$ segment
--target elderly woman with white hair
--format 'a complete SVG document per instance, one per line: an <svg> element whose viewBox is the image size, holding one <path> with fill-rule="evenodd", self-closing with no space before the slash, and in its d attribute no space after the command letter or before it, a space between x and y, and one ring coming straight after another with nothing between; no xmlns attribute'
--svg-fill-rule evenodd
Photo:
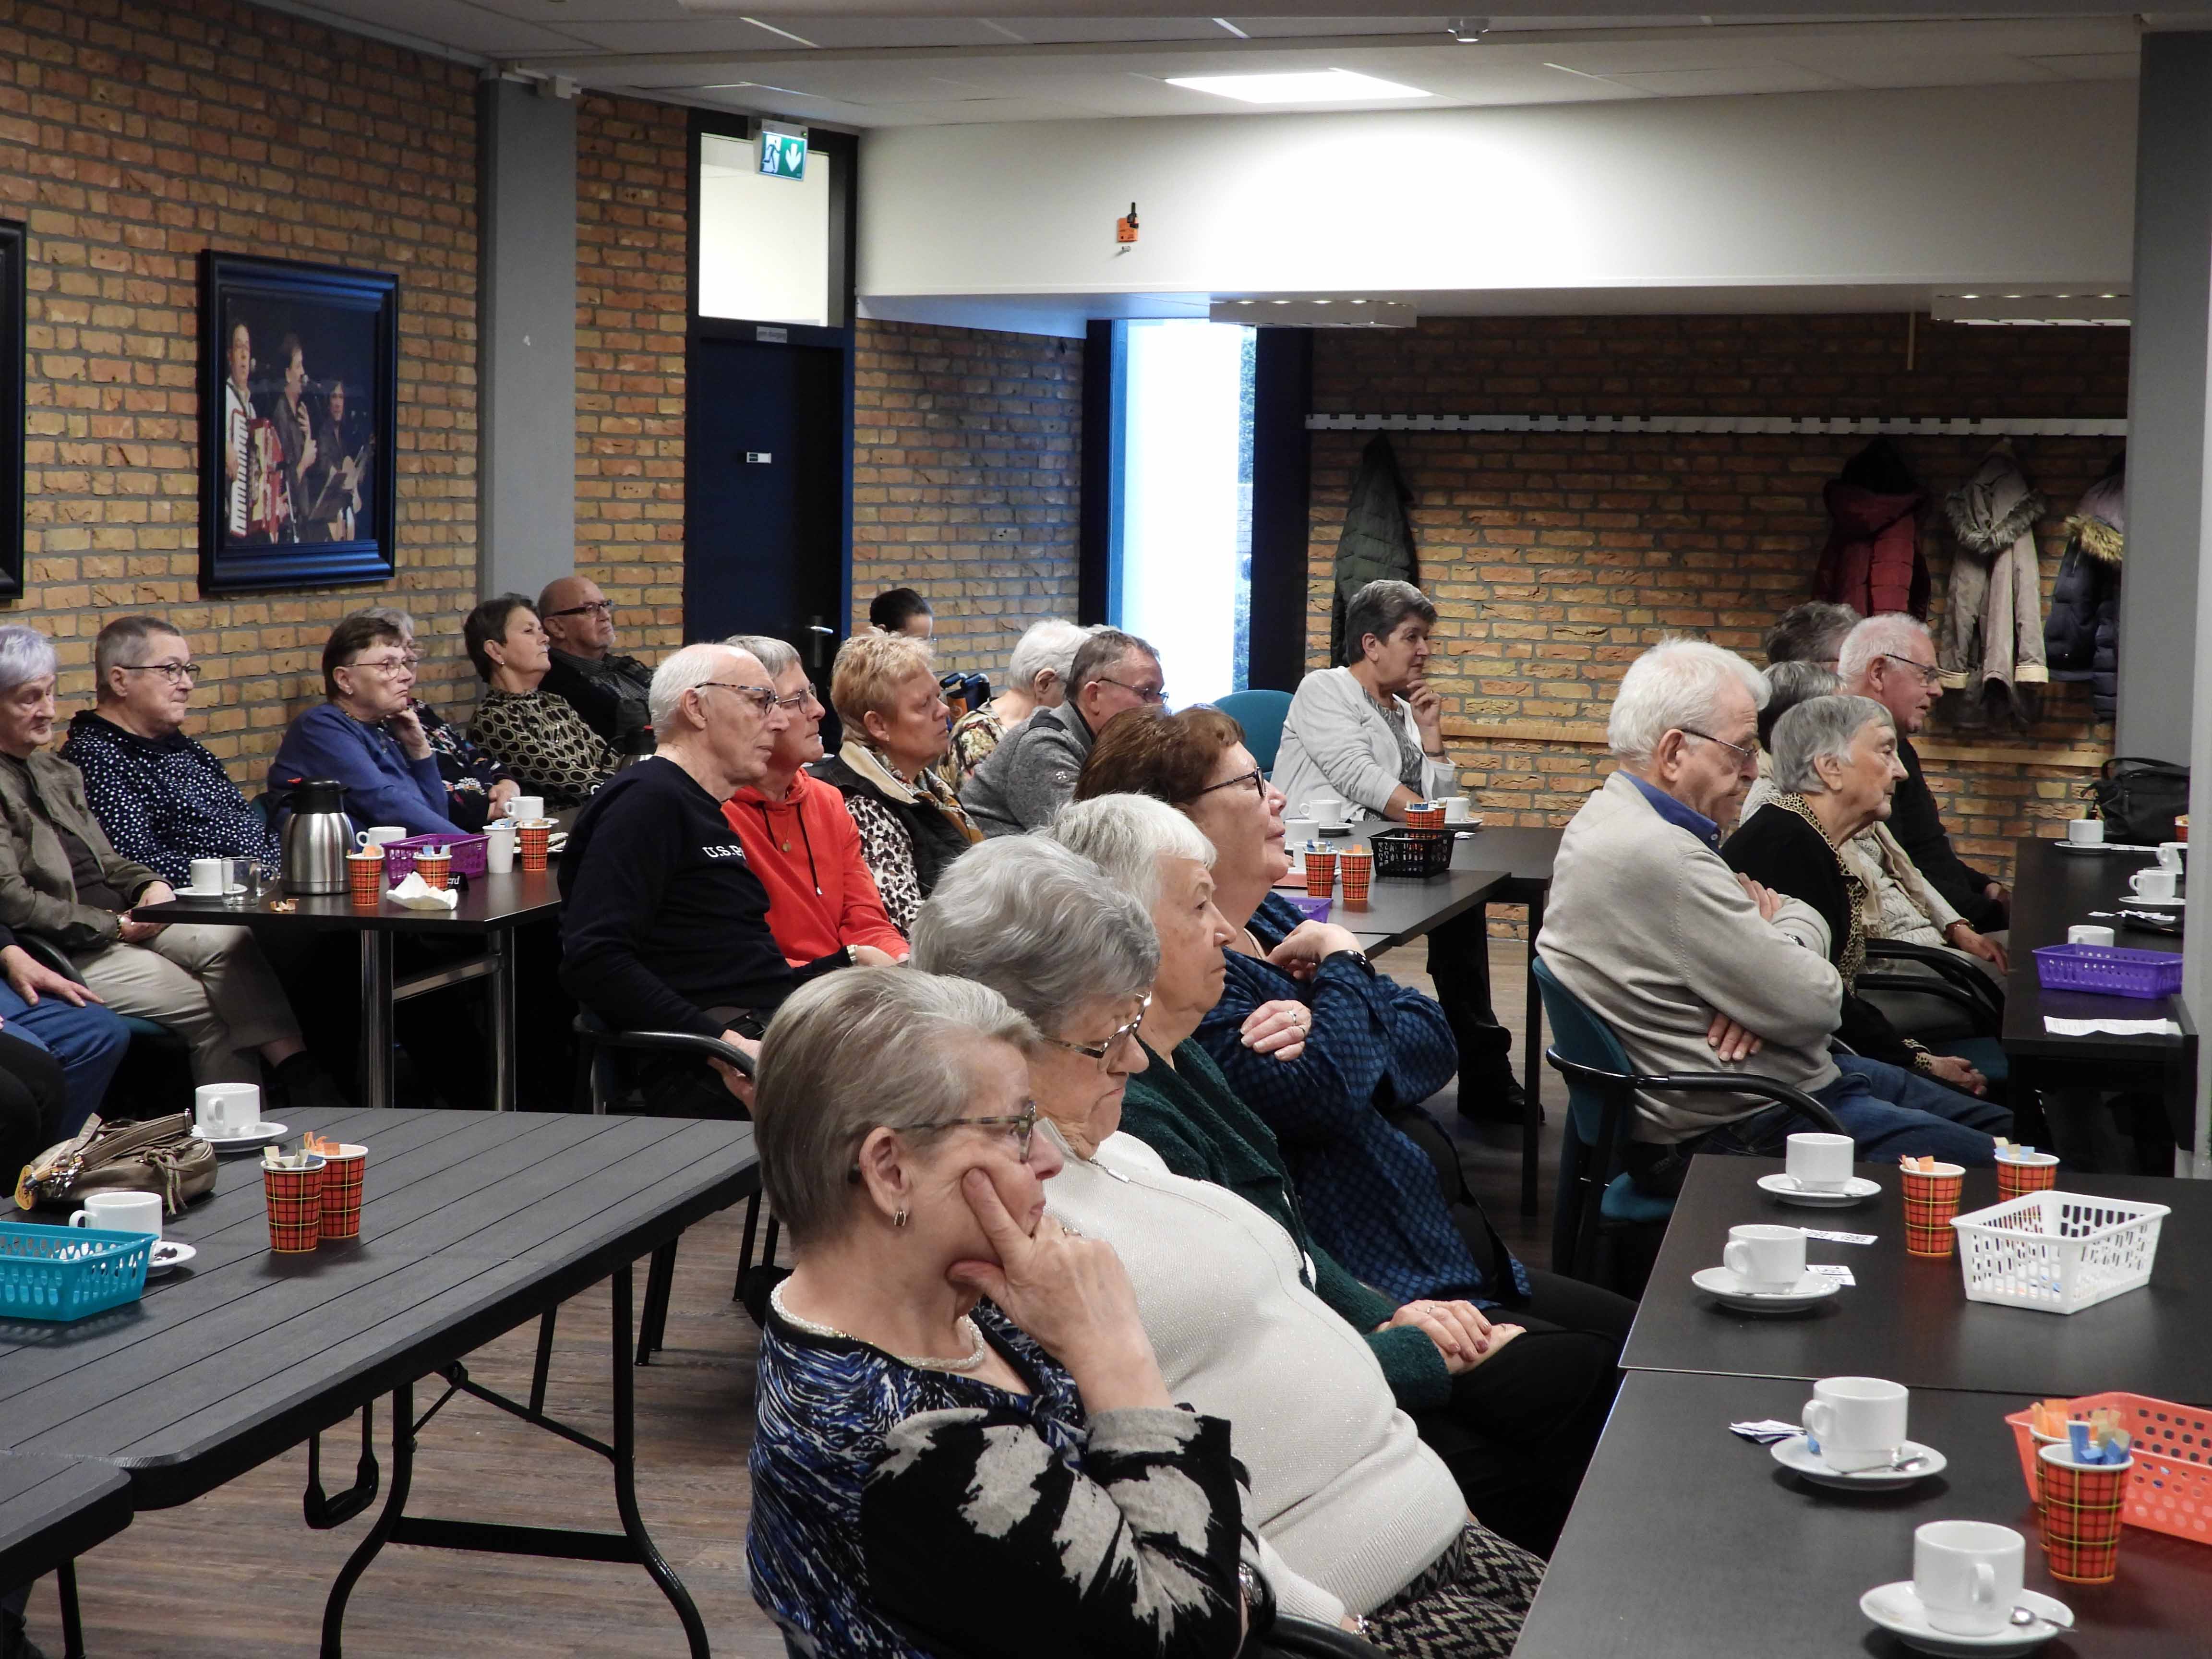
<svg viewBox="0 0 2212 1659"><path fill-rule="evenodd" d="M1006 733L1018 726L1039 707L1058 708L1065 702L1074 654L1092 630L1064 619L1052 618L1032 624L1021 636L1010 656L1007 684L987 704L963 715L951 726L950 766L956 769L951 781L957 786L964 783Z"/></svg>
<svg viewBox="0 0 2212 1659"><path fill-rule="evenodd" d="M467 831L480 830L488 821L504 816L507 802L520 793L520 786L496 758L483 750L460 725L447 722L423 699L410 696L410 707L436 759L447 798L447 817ZM401 635L401 648L409 657L419 657L414 623L409 611L395 606L371 606L356 614L386 622Z"/></svg>
<svg viewBox="0 0 2212 1659"><path fill-rule="evenodd" d="M1411 1631L1449 1624L1467 1653L1508 1651L1539 1570L1531 1559L1470 1524L1455 1479L1395 1401L1383 1368L1407 1345L1422 1350L1441 1382L1448 1364L1510 1338L1485 1339L1449 1308L1396 1309L1334 1262L1307 1233L1284 1184L1255 1168L1240 1188L1176 1172L1154 1148L1118 1127L1131 1076L1165 1064L1138 1036L1155 1016L1173 1027L1206 992L1209 932L1181 900L1208 882L1204 837L1154 800L1123 795L1063 809L1075 837L1131 850L1128 871L1112 874L1045 836L1007 837L985 843L949 872L916 922L915 963L930 971L977 980L1004 994L1043 1035L1029 1063L1040 1126L1066 1164L1050 1192L1051 1214L1086 1236L1111 1243L1125 1264L1170 1394L1235 1425L1239 1459L1250 1474L1254 1525L1280 1559L1267 1562L1281 1606L1300 1614L1360 1628L1388 1651L1420 1653ZM1437 1601L1403 1595L1443 1562L1470 1552L1486 1569Z"/></svg>
<svg viewBox="0 0 2212 1659"><path fill-rule="evenodd" d="M983 1659L1075 1651L1104 1659L1231 1659L1270 1616L1267 1584L1243 1521L1245 1500L1229 1422L1179 1407L1163 1377L1113 1247L1065 1231L1046 1211L1062 1157L1030 1097L1034 1028L988 988L897 968L865 967L835 975L794 995L769 1031L761 1054L755 1116L764 1188L796 1252L793 1273L772 1291L760 1346L747 1554L756 1599L808 1652L909 1659L952 1653Z"/></svg>
<svg viewBox="0 0 2212 1659"><path fill-rule="evenodd" d="M1867 883L1844 851L1854 837L1887 817L1895 782L1903 776L1893 719L1883 704L1862 697L1828 694L1796 703L1775 724L1771 735L1774 796L1766 809L1747 819L1721 849L1731 868L1773 891L1802 899L1821 915L1829 934L1828 955L1844 986L1838 1036L1859 1054L1907 1068L1975 1096L1986 1092L1986 1079L1968 1060L1937 1052L1898 1033L1881 1010L1855 993L1855 983L1866 959Z"/></svg>

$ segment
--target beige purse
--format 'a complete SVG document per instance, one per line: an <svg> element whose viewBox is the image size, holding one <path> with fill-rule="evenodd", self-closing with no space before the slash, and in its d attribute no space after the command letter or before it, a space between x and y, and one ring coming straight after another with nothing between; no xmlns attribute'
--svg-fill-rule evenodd
<svg viewBox="0 0 2212 1659"><path fill-rule="evenodd" d="M147 1121L105 1123L96 1114L88 1119L78 1134L50 1148L23 1170L14 1195L19 1209L28 1210L41 1205L58 1205L100 1192L135 1191L160 1194L167 1217L179 1215L187 1202L211 1189L217 1168L214 1149L194 1132L191 1113L179 1113Z"/></svg>

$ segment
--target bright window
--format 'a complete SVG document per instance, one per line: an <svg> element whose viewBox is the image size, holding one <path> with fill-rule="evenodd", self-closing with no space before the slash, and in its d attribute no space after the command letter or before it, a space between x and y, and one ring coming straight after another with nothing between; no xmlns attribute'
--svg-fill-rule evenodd
<svg viewBox="0 0 2212 1659"><path fill-rule="evenodd" d="M1121 383L1115 400L1121 477L1109 612L1115 625L1144 637L1158 649L1175 706L1211 701L1248 684L1255 330L1231 325L1177 320L1126 324Z"/></svg>
<svg viewBox="0 0 2212 1659"><path fill-rule="evenodd" d="M841 327L845 319L831 313L831 155L817 148L809 154L803 179L762 177L757 170L755 141L705 134L701 140L699 180L699 313L705 317Z"/></svg>

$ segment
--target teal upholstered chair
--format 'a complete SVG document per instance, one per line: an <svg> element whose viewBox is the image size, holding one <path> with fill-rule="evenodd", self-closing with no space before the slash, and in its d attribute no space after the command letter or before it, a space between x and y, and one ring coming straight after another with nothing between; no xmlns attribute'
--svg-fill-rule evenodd
<svg viewBox="0 0 2212 1659"><path fill-rule="evenodd" d="M1217 701L1213 706L1237 720L1244 731L1246 746L1264 772L1272 773L1275 764L1284 725L1291 702L1291 694L1279 690L1255 690L1233 693Z"/></svg>

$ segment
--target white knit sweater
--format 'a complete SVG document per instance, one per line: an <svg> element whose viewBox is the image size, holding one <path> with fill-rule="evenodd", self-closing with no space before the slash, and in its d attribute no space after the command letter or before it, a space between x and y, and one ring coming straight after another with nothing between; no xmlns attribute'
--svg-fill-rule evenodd
<svg viewBox="0 0 2212 1659"><path fill-rule="evenodd" d="M1129 1274L1170 1395L1204 1413L1228 1419L1236 1456L1247 1467L1265 1565L1285 1611L1336 1623L1347 1610L1366 1613L1388 1600L1430 1565L1459 1533L1467 1509L1450 1473L1397 1408L1378 1363L1358 1333L1307 1287L1304 1257L1280 1224L1225 1188L1173 1175L1149 1146L1125 1133L1106 1139L1091 1161L1069 1155L1064 1170L1047 1188L1050 1212L1085 1235L1113 1243ZM1288 1577L1264 1559L1273 1553L1291 1570Z"/></svg>

